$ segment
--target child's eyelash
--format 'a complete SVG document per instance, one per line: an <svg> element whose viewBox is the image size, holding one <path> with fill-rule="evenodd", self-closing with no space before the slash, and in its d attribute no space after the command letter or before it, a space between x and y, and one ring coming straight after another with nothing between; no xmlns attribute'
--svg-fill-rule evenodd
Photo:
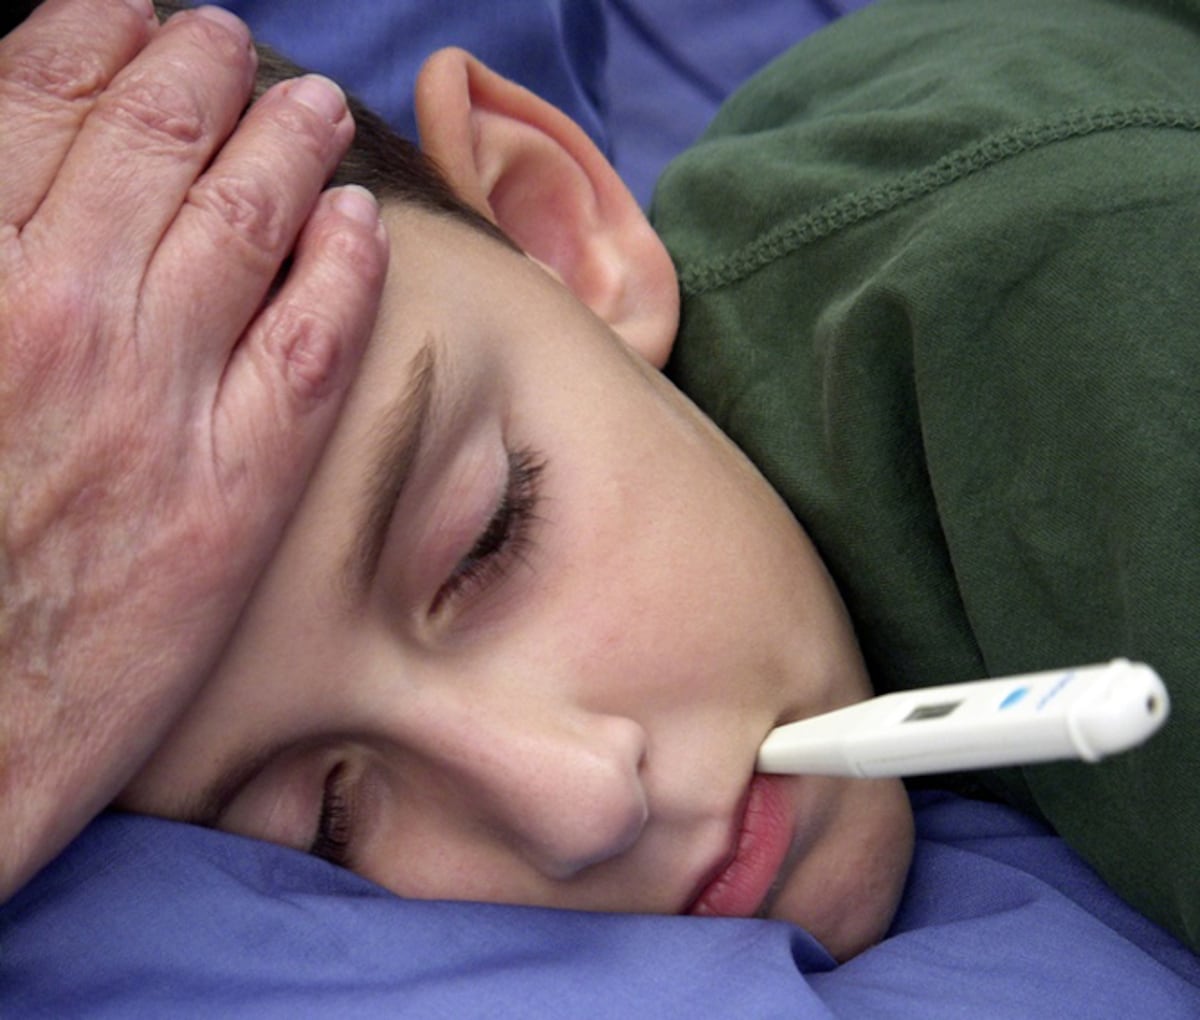
<svg viewBox="0 0 1200 1020"><path fill-rule="evenodd" d="M339 762L326 776L316 835L309 849L310 853L341 867L350 868L351 809L346 789L348 770L345 762Z"/></svg>
<svg viewBox="0 0 1200 1020"><path fill-rule="evenodd" d="M429 613L434 616L446 603L481 589L504 576L514 560L520 559L530 543L530 525L537 520L537 509L540 498L540 482L546 461L531 450L524 448L509 453L507 485L499 503L469 552L455 566L435 595Z"/></svg>

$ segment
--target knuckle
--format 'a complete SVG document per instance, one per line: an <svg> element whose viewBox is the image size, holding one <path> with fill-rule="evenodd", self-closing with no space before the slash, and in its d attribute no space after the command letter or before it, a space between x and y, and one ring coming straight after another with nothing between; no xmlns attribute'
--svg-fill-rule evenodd
<svg viewBox="0 0 1200 1020"><path fill-rule="evenodd" d="M72 46L65 40L41 40L11 54L4 71L4 78L13 86L27 93L44 95L53 99L70 102L91 100L102 91L106 83L105 67L100 57L94 50Z"/></svg>
<svg viewBox="0 0 1200 1020"><path fill-rule="evenodd" d="M309 308L288 306L280 309L267 334L266 348L287 390L300 407L318 401L330 393L340 374L341 331L334 320Z"/></svg>
<svg viewBox="0 0 1200 1020"><path fill-rule="evenodd" d="M272 259L279 257L287 246L290 238L285 211L275 191L254 177L222 175L202 178L192 189L187 201L212 218L222 232L230 235L253 252Z"/></svg>
<svg viewBox="0 0 1200 1020"><path fill-rule="evenodd" d="M377 284L386 269L386 258L377 238L370 232L341 223L337 228L331 230L325 241L327 251L331 259L344 270L353 282L369 285Z"/></svg>
<svg viewBox="0 0 1200 1020"><path fill-rule="evenodd" d="M205 110L192 90L183 85L186 75L134 74L118 88L108 90L98 99L95 114L123 126L133 128L132 139L143 145L165 144L170 147L192 147L205 138L209 125Z"/></svg>

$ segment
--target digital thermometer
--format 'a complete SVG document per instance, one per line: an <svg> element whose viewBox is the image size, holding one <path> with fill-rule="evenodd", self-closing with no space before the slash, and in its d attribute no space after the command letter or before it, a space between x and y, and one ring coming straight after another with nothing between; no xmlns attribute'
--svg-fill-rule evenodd
<svg viewBox="0 0 1200 1020"><path fill-rule="evenodd" d="M1169 710L1168 693L1156 671L1144 664L1119 659L1103 664L891 693L773 729L759 749L757 765L759 772L867 777L906 776L1071 759L1093 762L1142 743L1165 723Z"/></svg>

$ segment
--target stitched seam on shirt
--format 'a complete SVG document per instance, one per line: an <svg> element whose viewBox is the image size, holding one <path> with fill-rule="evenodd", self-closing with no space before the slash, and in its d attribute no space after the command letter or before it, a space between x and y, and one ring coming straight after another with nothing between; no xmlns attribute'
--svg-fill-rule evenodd
<svg viewBox="0 0 1200 1020"><path fill-rule="evenodd" d="M731 285L803 246L887 212L1011 158L1059 142L1100 133L1133 128L1164 128L1200 131L1200 113L1182 109L1140 106L1125 109L1080 111L1057 120L999 134L950 153L932 165L865 192L840 197L797 219L784 222L718 260L700 262L680 270L680 287L686 295L696 295Z"/></svg>

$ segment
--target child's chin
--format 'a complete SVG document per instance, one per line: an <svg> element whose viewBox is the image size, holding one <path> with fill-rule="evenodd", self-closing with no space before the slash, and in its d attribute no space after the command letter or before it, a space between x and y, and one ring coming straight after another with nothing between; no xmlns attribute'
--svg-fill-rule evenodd
<svg viewBox="0 0 1200 1020"><path fill-rule="evenodd" d="M795 923L817 939L837 962L845 962L885 938L900 902L910 864L914 839L911 807L899 780L851 780L852 790L836 824L848 826L842 835L831 833L827 841L784 882L768 913L771 918Z"/></svg>

